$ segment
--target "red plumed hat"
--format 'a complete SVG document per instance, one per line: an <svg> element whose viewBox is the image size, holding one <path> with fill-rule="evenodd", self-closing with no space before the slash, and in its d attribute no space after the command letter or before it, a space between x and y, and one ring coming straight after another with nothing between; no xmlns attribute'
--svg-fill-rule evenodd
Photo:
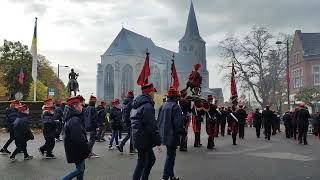
<svg viewBox="0 0 320 180"><path fill-rule="evenodd" d="M89 101L92 102L96 102L97 100L97 98L95 96L91 95Z"/></svg>
<svg viewBox="0 0 320 180"><path fill-rule="evenodd" d="M156 88L154 88L153 83L151 83L149 84L144 85L141 87L142 93L143 94L147 94L151 92L157 92Z"/></svg>
<svg viewBox="0 0 320 180"><path fill-rule="evenodd" d="M167 96L170 97L176 97L180 96L179 91L172 87L170 87L170 90L169 88Z"/></svg>
<svg viewBox="0 0 320 180"><path fill-rule="evenodd" d="M81 97L83 96L75 96L77 97L72 97L68 98L66 103L69 107L70 106L74 104L79 103L82 101Z"/></svg>
<svg viewBox="0 0 320 180"><path fill-rule="evenodd" d="M127 98L134 97L134 93L133 90L129 90L127 93Z"/></svg>
<svg viewBox="0 0 320 180"><path fill-rule="evenodd" d="M301 107L305 107L305 103L300 103L299 107L300 106Z"/></svg>
<svg viewBox="0 0 320 180"><path fill-rule="evenodd" d="M196 71L200 69L201 65L202 64L196 64L195 63L194 68Z"/></svg>
<svg viewBox="0 0 320 180"><path fill-rule="evenodd" d="M116 98L112 100L112 105L115 105L120 104L120 100Z"/></svg>
<svg viewBox="0 0 320 180"><path fill-rule="evenodd" d="M52 102L53 101L52 98L48 98L43 101L45 104L48 103Z"/></svg>

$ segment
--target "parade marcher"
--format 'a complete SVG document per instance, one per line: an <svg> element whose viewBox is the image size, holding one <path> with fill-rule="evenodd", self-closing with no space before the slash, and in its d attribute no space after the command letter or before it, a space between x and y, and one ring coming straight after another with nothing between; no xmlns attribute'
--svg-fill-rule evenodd
<svg viewBox="0 0 320 180"><path fill-rule="evenodd" d="M46 151L46 159L56 159L56 158L52 153L53 150L55 145L55 138L57 134L57 126L59 122L59 120L54 119L54 111L52 106L45 106L43 112L42 116L43 128L43 133L45 141L45 144L38 149L41 155L44 156L44 155Z"/></svg>
<svg viewBox="0 0 320 180"><path fill-rule="evenodd" d="M182 111L182 119L183 123L184 131L181 136L180 143L180 151L187 151L188 132L188 128L190 124L190 118L191 108L191 104L189 100L187 100L187 92L186 90L182 90L180 91L181 97L179 101L180 106Z"/></svg>
<svg viewBox="0 0 320 180"><path fill-rule="evenodd" d="M6 121L7 129L10 134L10 138L7 141L3 147L0 151L1 154L11 154L11 153L8 149L9 146L14 140L15 139L14 132L13 124L16 119L18 115L18 110L17 108L20 104L20 102L16 100L12 100L11 102L10 100L10 105L6 110Z"/></svg>
<svg viewBox="0 0 320 180"><path fill-rule="evenodd" d="M229 111L229 117L228 117L230 120L229 119L231 132L233 143L233 145L237 145L236 140L237 134L239 130L239 121L237 117L236 116L236 106L233 106L231 109L230 113Z"/></svg>
<svg viewBox="0 0 320 180"><path fill-rule="evenodd" d="M256 134L257 138L260 138L260 132L262 121L262 115L259 110L259 108L256 108L255 112L253 116L253 126L254 126L256 130Z"/></svg>
<svg viewBox="0 0 320 180"><path fill-rule="evenodd" d="M201 88L202 81L202 77L198 71L200 70L201 66L201 64L195 64L193 69L189 76L189 79L187 83L186 87L185 91L186 90L190 87L190 91L191 91L193 95L199 95L201 90L200 88Z"/></svg>
<svg viewBox="0 0 320 180"><path fill-rule="evenodd" d="M213 99L211 95L209 95L208 98L208 102L204 102L203 104L203 108L206 114L206 131L208 135L208 140L207 149L211 150L215 148L214 138L216 134L217 123L219 116L219 114L217 110L217 106L212 102Z"/></svg>
<svg viewBox="0 0 320 180"><path fill-rule="evenodd" d="M221 107L221 111L219 112L221 112L220 121L220 130L221 136L223 136L224 138L225 134L225 129L227 120L228 112L227 114L227 109L223 107Z"/></svg>
<svg viewBox="0 0 320 180"><path fill-rule="evenodd" d="M131 122L132 134L132 138L134 147L138 150L138 158L136 167L133 176L133 180L141 180L139 179L147 180L149 176L151 170L156 160L156 158L153 151L153 147L158 146L158 150L161 150L160 145L161 144L160 139L157 123L155 116L154 101L153 101L156 90L152 83L150 84L146 84L141 87L142 91L142 95L138 96L134 101L132 105L132 112L130 116Z"/></svg>
<svg viewBox="0 0 320 180"><path fill-rule="evenodd" d="M182 111L178 103L179 91L174 88L170 87L167 96L167 102L162 105L159 109L158 120L157 118L158 124L159 134L160 136L161 144L166 146L167 150L167 155L164 167L163 175L162 180L175 180L179 180L179 178L175 176L174 171L174 166L176 155L176 149L179 144L180 136L183 131L182 115Z"/></svg>
<svg viewBox="0 0 320 180"><path fill-rule="evenodd" d="M227 134L230 135L231 135L231 120L232 120L230 116L231 111L232 113L232 108L230 107L228 107L226 111L227 113Z"/></svg>
<svg viewBox="0 0 320 180"><path fill-rule="evenodd" d="M14 121L13 125L15 140L16 148L9 158L12 160L10 161L15 161L15 157L17 153L23 152L24 154L24 160L28 160L33 159L33 156L30 156L27 151L27 141L35 139L34 138L30 127L30 123L28 119L29 114L29 110L28 106L24 105L20 105L16 108L18 108L18 116L16 120Z"/></svg>
<svg viewBox="0 0 320 180"><path fill-rule="evenodd" d="M98 116L97 111L95 107L96 101L97 100L96 97L91 95L89 101L89 106L86 107L84 113L84 117L85 127L87 131L88 132L90 133L90 137L89 142L91 149L91 153L89 157L90 158L97 158L98 156L94 153L93 152L93 147L95 143L96 139L98 125L97 122L97 118Z"/></svg>
<svg viewBox="0 0 320 180"><path fill-rule="evenodd" d="M289 111L287 111L283 116L283 120L285 128L285 132L286 138L291 138L292 136L292 113Z"/></svg>
<svg viewBox="0 0 320 180"><path fill-rule="evenodd" d="M203 121L203 117L205 114L204 110L203 109L203 102L202 104L201 100L196 100L192 108L192 125L194 133L195 140L194 143L194 147L198 147L197 148L202 146L201 141L201 136L200 138L201 132L201 124Z"/></svg>
<svg viewBox="0 0 320 180"><path fill-rule="evenodd" d="M244 139L245 131L245 124L247 116L247 114L245 110L244 111L244 107L243 105L239 105L239 109L236 111L235 116L237 117L239 125L239 139Z"/></svg>
<svg viewBox="0 0 320 180"><path fill-rule="evenodd" d="M86 130L82 119L82 115L83 111L82 112L83 105L79 97L73 97L68 99L67 104L69 108L69 112L65 118L64 135L64 145L67 161L69 163L75 163L76 169L68 174L61 179L64 180L70 180L75 177L82 180L84 175L85 167L85 159L87 159L91 153L91 147L87 139Z"/></svg>
<svg viewBox="0 0 320 180"><path fill-rule="evenodd" d="M298 139L297 138L297 133L298 129L297 122L298 121L297 116L299 109L299 107L296 107L294 110L293 114L292 123L292 132L294 140Z"/></svg>
<svg viewBox="0 0 320 180"><path fill-rule="evenodd" d="M119 151L122 152L123 152L123 148L127 141L130 139L130 143L129 147L130 149L130 154L132 154L136 153L133 147L131 135L131 125L130 114L132 109L132 105L134 98L134 92L131 90L127 92L127 96L123 103L122 108L122 119L126 126L127 130L127 134L125 138L122 141L119 146Z"/></svg>
<svg viewBox="0 0 320 180"><path fill-rule="evenodd" d="M61 107L61 102L60 100L56 100L54 103L55 107L54 108L54 115L53 119L56 120L58 120L57 128L56 137L55 137L57 142L60 142L61 141L60 136L61 132L62 134L63 126L63 111Z"/></svg>
<svg viewBox="0 0 320 180"><path fill-rule="evenodd" d="M121 128L122 120L122 114L120 106L120 102L119 99L115 98L117 99L112 100L112 107L110 110L109 116L111 131L112 129L112 137L109 144L109 150L111 150L113 145L114 140L115 141L117 149L120 150L119 147L119 143L118 139L119 135L119 131L122 127Z"/></svg>
<svg viewBox="0 0 320 180"><path fill-rule="evenodd" d="M98 142L102 141L106 141L104 137L105 131L106 126L105 125L106 109L105 111L106 103L105 101L101 101L97 108L97 112L98 114L97 118L98 130L99 128L96 139Z"/></svg>
<svg viewBox="0 0 320 180"><path fill-rule="evenodd" d="M264 121L265 135L265 139L270 140L271 134L272 122L274 118L274 113L270 110L270 106L268 104L265 109L262 113L262 117Z"/></svg>
<svg viewBox="0 0 320 180"><path fill-rule="evenodd" d="M298 128L299 136L298 135L299 144L302 144L302 140L304 143L304 145L307 145L307 137L309 122L309 118L311 118L310 114L306 107L304 103L301 103L300 106L300 108L297 113L297 124Z"/></svg>

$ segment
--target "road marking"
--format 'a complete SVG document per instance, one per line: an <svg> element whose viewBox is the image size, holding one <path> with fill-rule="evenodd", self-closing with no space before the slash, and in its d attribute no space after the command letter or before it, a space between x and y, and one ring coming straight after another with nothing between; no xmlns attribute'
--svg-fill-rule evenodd
<svg viewBox="0 0 320 180"><path fill-rule="evenodd" d="M265 149L270 147L273 145L270 143L268 144L266 144L258 147L252 148L248 148L240 150L235 151L223 152L208 152L209 155L227 155L240 154L249 152L254 151Z"/></svg>
<svg viewBox="0 0 320 180"><path fill-rule="evenodd" d="M311 157L307 156L298 154L290 153L277 152L273 152L271 153L249 153L246 155L253 156L266 158L281 159L287 160L304 161L310 161L315 160Z"/></svg>

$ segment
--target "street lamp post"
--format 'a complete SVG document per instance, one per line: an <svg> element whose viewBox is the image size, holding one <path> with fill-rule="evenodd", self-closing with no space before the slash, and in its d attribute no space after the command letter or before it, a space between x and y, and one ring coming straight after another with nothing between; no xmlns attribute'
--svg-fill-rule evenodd
<svg viewBox="0 0 320 180"><path fill-rule="evenodd" d="M287 60L287 71L286 69L287 77L287 96L288 106L288 110L290 110L290 88L289 75L289 71L290 73L289 68L289 41L287 38L286 42L278 41L275 43L278 45L284 44L285 42L286 46L287 54L286 52Z"/></svg>
<svg viewBox="0 0 320 180"><path fill-rule="evenodd" d="M56 83L60 83L60 77L59 79L60 71L60 67L68 68L70 66L61 66L59 63L58 65L58 70L57 72L58 82ZM57 97L59 97L59 87L57 87Z"/></svg>

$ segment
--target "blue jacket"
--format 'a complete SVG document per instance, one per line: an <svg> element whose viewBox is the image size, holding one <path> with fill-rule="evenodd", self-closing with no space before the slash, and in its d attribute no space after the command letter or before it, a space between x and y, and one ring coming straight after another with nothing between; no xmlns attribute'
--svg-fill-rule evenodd
<svg viewBox="0 0 320 180"><path fill-rule="evenodd" d="M56 106L54 110L54 114L53 119L55 120L59 120L62 124L63 120L63 111L61 107L57 106Z"/></svg>
<svg viewBox="0 0 320 180"><path fill-rule="evenodd" d="M9 131L12 130L13 130L13 124L16 119L18 115L18 110L16 108L10 107L6 109L6 119L7 127Z"/></svg>
<svg viewBox="0 0 320 180"><path fill-rule="evenodd" d="M82 113L77 113L74 109L70 108L69 111L68 116L66 116L66 122L64 128L65 135L64 138L64 144L66 156L68 163L76 163L81 161L85 159L90 155L91 149L88 142L86 134L86 131L84 127L81 119Z"/></svg>
<svg viewBox="0 0 320 180"><path fill-rule="evenodd" d="M183 126L182 115L182 111L180 107L177 103L177 99L168 99L167 102L162 105L159 110L158 119L157 118L158 122L159 133L161 141L161 144L169 146L175 147L179 145L179 140L180 136L184 131Z"/></svg>
<svg viewBox="0 0 320 180"><path fill-rule="evenodd" d="M160 142L160 138L156 120L155 119L155 114L154 103L152 99L147 95L140 95L133 101L131 114L130 117L131 121L132 137L134 147L139 150L149 150L149 149L161 144Z"/></svg>
<svg viewBox="0 0 320 180"><path fill-rule="evenodd" d="M104 107L102 106L98 106L97 109L97 114L98 112L97 119L97 124L99 125L103 125L105 122L106 111Z"/></svg>
<svg viewBox="0 0 320 180"><path fill-rule="evenodd" d="M110 111L109 117L110 119L110 123L112 130L121 130L122 128L122 114L121 109L114 107L112 107Z"/></svg>
<svg viewBox="0 0 320 180"><path fill-rule="evenodd" d="M93 106L90 106L86 107L86 108L84 112L84 118L85 128L88 132L93 131L95 131L98 126L97 120L98 114L96 108Z"/></svg>
<svg viewBox="0 0 320 180"><path fill-rule="evenodd" d="M52 138L56 137L57 126L57 122L55 120L57 119L54 119L54 115L47 112L44 112L43 116L42 114L43 130L43 134L45 138Z"/></svg>
<svg viewBox="0 0 320 180"><path fill-rule="evenodd" d="M30 123L28 119L28 115L22 113L18 113L18 115L17 119L13 122L14 133L16 144L24 143L30 140L34 139L34 137L31 130L30 125Z"/></svg>
<svg viewBox="0 0 320 180"><path fill-rule="evenodd" d="M123 121L126 125L127 128L131 128L131 124L130 115L132 109L132 105L134 98L126 98L123 103L122 108L122 117Z"/></svg>

